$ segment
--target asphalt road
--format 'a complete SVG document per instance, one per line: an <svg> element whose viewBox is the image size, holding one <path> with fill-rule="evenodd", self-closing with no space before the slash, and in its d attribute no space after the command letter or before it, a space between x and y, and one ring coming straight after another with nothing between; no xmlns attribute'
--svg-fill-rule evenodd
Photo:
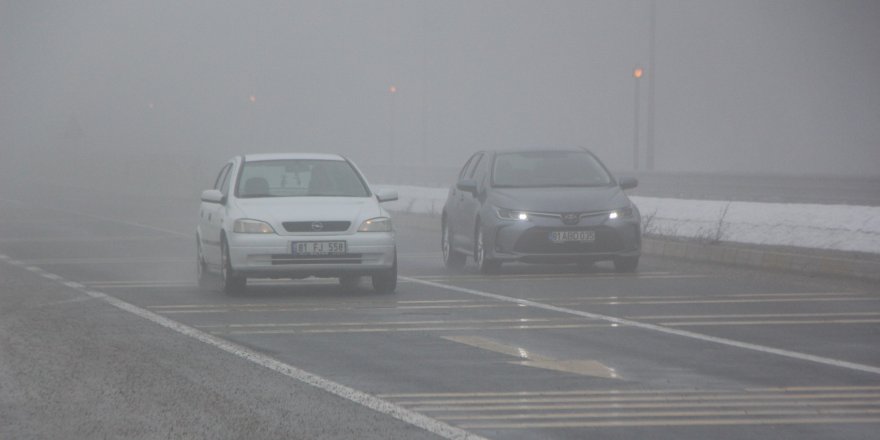
<svg viewBox="0 0 880 440"><path fill-rule="evenodd" d="M396 295L376 295L365 281L360 289L344 290L333 280L255 281L244 295L232 296L197 289L194 283L196 201L170 198L120 197L61 188L30 187L0 191L0 438L444 438L675 439L875 439L880 411L880 286L847 279L820 278L644 257L637 275L619 275L603 264L584 272L572 266L507 265L498 276L479 275L470 264L462 273L448 273L441 267L437 218L397 214L401 281Z"/></svg>

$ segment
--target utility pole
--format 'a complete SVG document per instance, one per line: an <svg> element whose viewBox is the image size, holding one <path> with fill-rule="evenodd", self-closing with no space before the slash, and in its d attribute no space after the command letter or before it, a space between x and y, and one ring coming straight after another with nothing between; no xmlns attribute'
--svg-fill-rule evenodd
<svg viewBox="0 0 880 440"><path fill-rule="evenodd" d="M656 75L655 58L656 20L656 0L651 0L650 9L649 42L649 57L647 69L648 73L648 82L647 113L646 117L647 121L646 146L646 169L653 172L655 164L655 147L654 143L655 139L655 79Z"/></svg>

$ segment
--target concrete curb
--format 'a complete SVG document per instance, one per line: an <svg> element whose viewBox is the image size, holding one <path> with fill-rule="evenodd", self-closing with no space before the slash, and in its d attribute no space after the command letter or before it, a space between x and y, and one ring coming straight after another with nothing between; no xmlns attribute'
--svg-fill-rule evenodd
<svg viewBox="0 0 880 440"><path fill-rule="evenodd" d="M720 243L710 244L690 241L672 240L655 237L643 237L642 252L648 255L660 256L699 261L706 261L738 266L780 270L802 273L850 277L880 280L880 260L867 258L863 259L833 255L827 255L812 253L799 253L774 249L768 249L757 246L745 246L736 244Z"/></svg>

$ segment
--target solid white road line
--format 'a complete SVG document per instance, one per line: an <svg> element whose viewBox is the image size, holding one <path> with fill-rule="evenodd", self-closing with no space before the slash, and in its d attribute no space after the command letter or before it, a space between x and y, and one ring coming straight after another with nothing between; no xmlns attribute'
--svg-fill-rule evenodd
<svg viewBox="0 0 880 440"><path fill-rule="evenodd" d="M34 266L25 265L4 255L0 255L1 260L18 267L22 267L43 277L51 279L86 295L103 301L117 308L135 315L179 333L294 379L407 423L448 439L484 440L484 438L469 432L350 387L338 383L282 362L253 350L214 336L98 291L92 290L82 286L78 287L59 276L52 274Z"/></svg>
<svg viewBox="0 0 880 440"><path fill-rule="evenodd" d="M858 371L880 374L880 367L856 363L766 346L706 335L689 331L676 329L610 316L550 305L534 301L512 297L466 288L406 277L399 277L400 279L420 284L510 303L573 315L591 319L608 321L612 323L660 333L669 334L768 354Z"/></svg>

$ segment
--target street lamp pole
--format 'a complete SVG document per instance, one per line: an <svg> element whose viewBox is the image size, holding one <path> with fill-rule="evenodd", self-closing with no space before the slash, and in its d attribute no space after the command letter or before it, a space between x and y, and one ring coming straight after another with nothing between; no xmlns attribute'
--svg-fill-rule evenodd
<svg viewBox="0 0 880 440"><path fill-rule="evenodd" d="M643 69L637 66L633 71L634 85L634 127L633 134L634 138L633 149L633 167L634 171L639 171L639 153L640 141L639 137L640 117L640 79L643 75Z"/></svg>
<svg viewBox="0 0 880 440"><path fill-rule="evenodd" d="M655 84L656 70L655 66L656 22L656 0L653 0L650 5L649 48L649 59L647 68L649 72L648 83L647 109L646 158L646 169L653 172L655 165Z"/></svg>

